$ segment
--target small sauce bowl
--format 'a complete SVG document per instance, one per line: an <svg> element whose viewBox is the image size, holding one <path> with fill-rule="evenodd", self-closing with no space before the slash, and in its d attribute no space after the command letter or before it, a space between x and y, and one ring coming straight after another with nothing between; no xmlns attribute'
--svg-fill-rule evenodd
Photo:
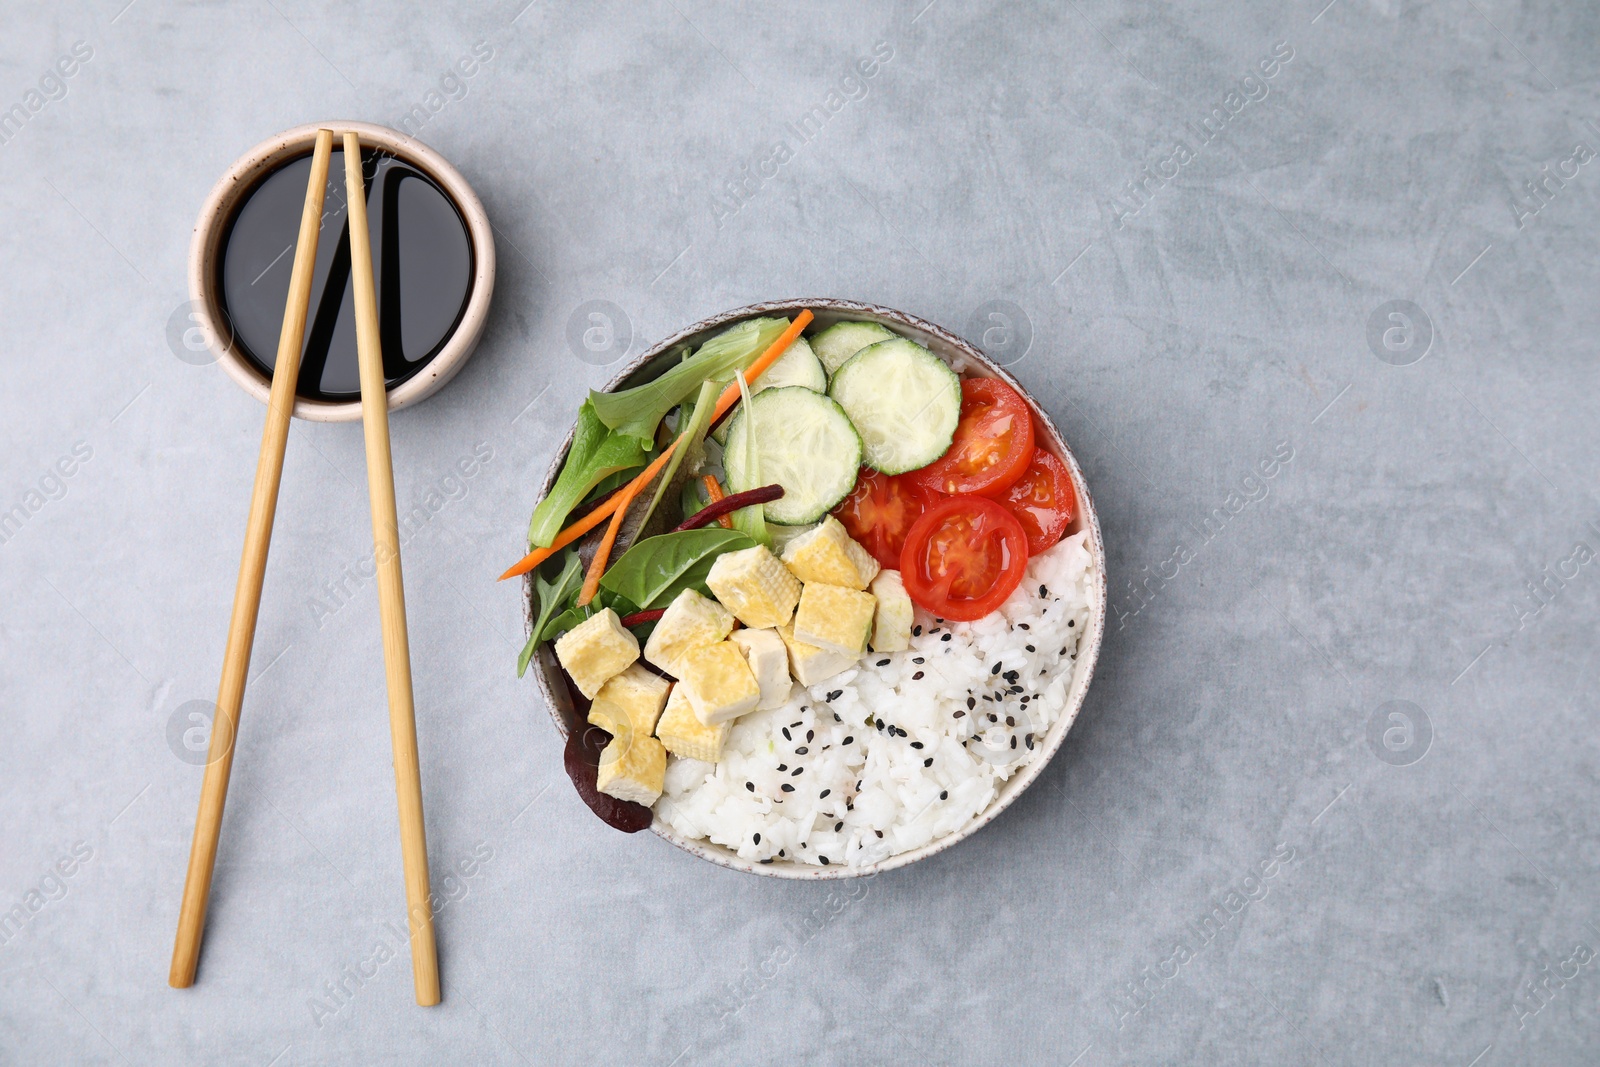
<svg viewBox="0 0 1600 1067"><path fill-rule="evenodd" d="M265 404L270 393L270 376L242 352L227 315L221 291L221 260L230 228L242 205L273 171L311 152L318 129L356 132L364 149L375 149L426 175L452 202L467 230L472 262L470 287L463 310L435 354L412 375L388 387L389 409L399 409L427 397L447 383L473 353L484 328L494 286L496 264L493 231L485 210L466 179L436 151L399 131L366 122L329 121L303 125L282 132L250 149L219 179L204 204L194 228L188 260L189 291L194 308L214 327L206 331L208 342L224 370L245 390ZM293 413L298 418L325 422L361 420L360 399L334 400L298 395ZM339 233L323 232L322 243L333 244ZM270 357L275 351L256 354Z"/></svg>

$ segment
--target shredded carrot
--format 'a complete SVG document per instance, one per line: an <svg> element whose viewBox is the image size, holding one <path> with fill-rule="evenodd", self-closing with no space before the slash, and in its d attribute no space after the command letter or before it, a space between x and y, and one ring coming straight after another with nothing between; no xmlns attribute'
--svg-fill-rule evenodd
<svg viewBox="0 0 1600 1067"><path fill-rule="evenodd" d="M600 580L607 566L610 554L615 544L629 505L642 488L649 483L632 482L623 490L623 497L613 512L605 533L586 574L577 602L580 607L588 605L598 592Z"/></svg>
<svg viewBox="0 0 1600 1067"><path fill-rule="evenodd" d="M675 440L636 478L578 521L562 531L549 547L536 548L500 576L499 580L520 576L533 569L556 552L586 534L606 518L626 509L633 499L660 471L674 451L677 444ZM789 326L742 375L747 385L767 370L787 349L813 319L812 311L804 308ZM722 417L740 398L739 381L733 381L722 393L713 409L712 422ZM615 531L620 529L620 519L614 519L590 570L603 572L606 559L615 541ZM585 605L594 593L590 592L579 600ZM591 584L586 574L585 591ZM593 580L598 589L598 572Z"/></svg>
<svg viewBox="0 0 1600 1067"><path fill-rule="evenodd" d="M725 494L714 475L709 474L702 476L710 504L716 504L725 498ZM718 517L716 521L725 529L733 529L733 524L731 516L725 514Z"/></svg>

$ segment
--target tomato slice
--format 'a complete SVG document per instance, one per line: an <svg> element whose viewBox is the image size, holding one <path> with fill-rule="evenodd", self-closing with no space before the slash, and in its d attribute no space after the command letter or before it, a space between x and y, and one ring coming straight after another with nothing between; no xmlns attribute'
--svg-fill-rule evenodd
<svg viewBox="0 0 1600 1067"><path fill-rule="evenodd" d="M1028 557L1026 533L1017 518L1004 507L988 498L971 495L948 497L930 506L909 530L900 561L902 581L912 601L941 618L958 621L976 621L999 607L1021 582Z"/></svg>
<svg viewBox="0 0 1600 1067"><path fill-rule="evenodd" d="M1068 470L1060 459L1041 448L1035 448L1032 460L1022 476L998 498L1018 519L1027 536L1029 555L1038 555L1057 543L1072 520L1076 506L1075 490Z"/></svg>
<svg viewBox="0 0 1600 1067"><path fill-rule="evenodd" d="M1034 436L1031 412L1025 400L1014 389L997 379L963 379L961 413L950 449L935 462L913 473L926 488L946 495L973 494L997 496L1018 479L1027 467L1034 452Z"/></svg>
<svg viewBox="0 0 1600 1067"><path fill-rule="evenodd" d="M936 495L907 475L887 476L868 467L862 467L854 490L833 512L855 541L859 542L884 568L897 569L907 534L913 524L928 506L936 500Z"/></svg>

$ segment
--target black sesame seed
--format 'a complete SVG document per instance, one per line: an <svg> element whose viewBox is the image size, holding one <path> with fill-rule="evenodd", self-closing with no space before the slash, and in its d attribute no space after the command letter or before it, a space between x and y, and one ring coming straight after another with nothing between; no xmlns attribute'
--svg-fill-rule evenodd
<svg viewBox="0 0 1600 1067"><path fill-rule="evenodd" d="M1031 653L1037 652L1035 646L1031 644L1025 645L1025 650Z"/></svg>
<svg viewBox="0 0 1600 1067"><path fill-rule="evenodd" d="M992 666L991 675L995 675L999 674L1003 666L1002 662L997 662Z"/></svg>
<svg viewBox="0 0 1600 1067"><path fill-rule="evenodd" d="M947 800L949 795L947 790L945 790L941 792L939 800Z"/></svg>
<svg viewBox="0 0 1600 1067"><path fill-rule="evenodd" d="M794 786L788 783L783 783L780 787L782 791L791 793L795 791Z"/></svg>
<svg viewBox="0 0 1600 1067"><path fill-rule="evenodd" d="M1066 647L1064 645L1059 651L1058 655L1065 655L1067 651Z"/></svg>
<svg viewBox="0 0 1600 1067"><path fill-rule="evenodd" d="M788 727L784 727L781 732L782 732L786 740L792 740Z"/></svg>
<svg viewBox="0 0 1600 1067"><path fill-rule="evenodd" d="M923 743L919 741L915 741L910 743L911 748L920 750L924 747Z"/></svg>
<svg viewBox="0 0 1600 1067"><path fill-rule="evenodd" d="M966 712L962 710L959 710L954 713L953 717L958 719L966 716Z"/></svg>
<svg viewBox="0 0 1600 1067"><path fill-rule="evenodd" d="M755 791L755 787L752 781L747 781L746 786L747 790L753 792Z"/></svg>
<svg viewBox="0 0 1600 1067"><path fill-rule="evenodd" d="M791 776L798 776L803 773L805 767L796 767L793 772Z"/></svg>
<svg viewBox="0 0 1600 1067"><path fill-rule="evenodd" d="M924 760L924 767L931 767L933 761L933 757L929 757Z"/></svg>
<svg viewBox="0 0 1600 1067"><path fill-rule="evenodd" d="M803 724L803 720L790 724L790 728L797 728Z"/></svg>
<svg viewBox="0 0 1600 1067"><path fill-rule="evenodd" d="M819 799L827 797L831 792L831 788L824 788L819 795Z"/></svg>
<svg viewBox="0 0 1600 1067"><path fill-rule="evenodd" d="M786 854L785 850L781 849L778 855L781 857L785 856Z"/></svg>
<svg viewBox="0 0 1600 1067"><path fill-rule="evenodd" d="M808 743L814 740L814 730L808 730L806 736L806 740Z"/></svg>
<svg viewBox="0 0 1600 1067"><path fill-rule="evenodd" d="M842 744L847 745L852 744L854 740L853 735L849 735L844 738Z"/></svg>
<svg viewBox="0 0 1600 1067"><path fill-rule="evenodd" d="M1018 626L1020 629L1027 630L1031 629L1030 625L1026 623L1019 623Z"/></svg>
<svg viewBox="0 0 1600 1067"><path fill-rule="evenodd" d="M919 624L913 627L913 634L916 636L922 636L922 628Z"/></svg>
<svg viewBox="0 0 1600 1067"><path fill-rule="evenodd" d="M925 672L919 670L912 675L912 680L921 680L925 676Z"/></svg>
<svg viewBox="0 0 1600 1067"><path fill-rule="evenodd" d="M1014 683L1017 679L1020 672L1016 670L1010 670L1001 675L1009 681Z"/></svg>
<svg viewBox="0 0 1600 1067"><path fill-rule="evenodd" d="M925 663L925 658L920 656L913 658L913 664L921 665Z"/></svg>
<svg viewBox="0 0 1600 1067"><path fill-rule="evenodd" d="M827 694L826 701L830 703L842 696L842 690L835 689ZM796 726L800 725L798 722Z"/></svg>
<svg viewBox="0 0 1600 1067"><path fill-rule="evenodd" d="M953 635L949 633L946 633L941 636L941 642L947 642L951 641Z"/></svg>
<svg viewBox="0 0 1600 1067"><path fill-rule="evenodd" d="M842 723L842 720L838 714L834 712L833 716L836 723Z"/></svg>
<svg viewBox="0 0 1600 1067"><path fill-rule="evenodd" d="M1071 628L1075 626L1075 620L1068 620L1068 627Z"/></svg>
<svg viewBox="0 0 1600 1067"><path fill-rule="evenodd" d="M802 755L807 754L809 750L808 746L800 746L795 749L796 755Z"/></svg>
<svg viewBox="0 0 1600 1067"><path fill-rule="evenodd" d="M1047 585L1041 584L1039 588L1039 596L1044 597L1048 595L1048 590Z"/></svg>
<svg viewBox="0 0 1600 1067"><path fill-rule="evenodd" d="M1022 693L1024 690L1022 686L1018 685L1011 686L1009 691L1013 693ZM1041 669L1041 674L1045 673Z"/></svg>
<svg viewBox="0 0 1600 1067"><path fill-rule="evenodd" d="M883 667L889 665L891 659L884 658L877 661L876 666Z"/></svg>
<svg viewBox="0 0 1600 1067"><path fill-rule="evenodd" d="M1016 724L1013 716L1008 715L1005 720L1008 727L1015 727Z"/></svg>
<svg viewBox="0 0 1600 1067"><path fill-rule="evenodd" d="M974 698L969 694L967 701L967 706L969 710L974 708L976 702Z"/></svg>
<svg viewBox="0 0 1600 1067"><path fill-rule="evenodd" d="M827 866L830 862L828 857L819 855L819 860L822 865Z"/></svg>
<svg viewBox="0 0 1600 1067"><path fill-rule="evenodd" d="M1025 740L1025 744L1028 749L1032 750L1034 746L1034 735L1031 733L1026 735Z"/></svg>
<svg viewBox="0 0 1600 1067"><path fill-rule="evenodd" d="M761 840L761 834L757 831L753 836L753 844L759 844Z"/></svg>
<svg viewBox="0 0 1600 1067"><path fill-rule="evenodd" d="M876 835L880 839L884 837L883 831L878 830L875 831Z"/></svg>
<svg viewBox="0 0 1600 1067"><path fill-rule="evenodd" d="M758 861L761 865L770 864L774 862L774 857L769 857Z"/></svg>
<svg viewBox="0 0 1600 1067"><path fill-rule="evenodd" d="M876 728L881 732L885 729L885 725L880 719L876 724Z"/></svg>
<svg viewBox="0 0 1600 1067"><path fill-rule="evenodd" d="M777 767L777 771L787 771L788 769L787 764L781 763Z"/></svg>
<svg viewBox="0 0 1600 1067"><path fill-rule="evenodd" d="M998 722L998 716L994 713L990 713L988 716L990 722L994 723Z"/></svg>
<svg viewBox="0 0 1600 1067"><path fill-rule="evenodd" d="M841 831L843 826L843 821L837 821L835 828L835 832Z"/></svg>
<svg viewBox="0 0 1600 1067"><path fill-rule="evenodd" d="M1010 747L1014 750L1017 746L1017 740L1015 736L1012 736L1010 742Z"/></svg>

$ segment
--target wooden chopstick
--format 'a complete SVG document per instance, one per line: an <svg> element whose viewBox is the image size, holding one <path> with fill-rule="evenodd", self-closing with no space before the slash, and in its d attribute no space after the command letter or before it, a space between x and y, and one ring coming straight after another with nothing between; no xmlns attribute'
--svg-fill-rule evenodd
<svg viewBox="0 0 1600 1067"><path fill-rule="evenodd" d="M346 131L343 142L346 175L352 279L363 418L392 741L416 1002L426 1007L441 1001L431 902L412 683L387 411L387 402L359 138L357 134Z"/></svg>
<svg viewBox="0 0 1600 1067"><path fill-rule="evenodd" d="M317 132L275 364L220 681L216 708L169 975L169 984L180 989L192 985L195 976L256 624L299 371L333 139L330 129Z"/></svg>

